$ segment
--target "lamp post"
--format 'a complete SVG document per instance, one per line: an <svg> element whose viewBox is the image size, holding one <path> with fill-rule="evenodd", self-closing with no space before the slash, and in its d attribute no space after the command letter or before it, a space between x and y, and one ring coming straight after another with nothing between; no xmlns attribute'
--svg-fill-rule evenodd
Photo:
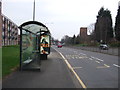
<svg viewBox="0 0 120 90"><path fill-rule="evenodd" d="M35 21L35 0L34 0L33 7L33 21Z"/></svg>

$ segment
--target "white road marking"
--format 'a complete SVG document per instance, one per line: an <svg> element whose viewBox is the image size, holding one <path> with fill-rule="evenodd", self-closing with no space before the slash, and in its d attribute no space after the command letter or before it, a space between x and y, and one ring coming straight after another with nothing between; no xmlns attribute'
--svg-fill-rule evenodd
<svg viewBox="0 0 120 90"><path fill-rule="evenodd" d="M78 59L89 58L87 56L79 55L66 55L64 56L68 59Z"/></svg>
<svg viewBox="0 0 120 90"><path fill-rule="evenodd" d="M75 59L74 55L73 57L72 55L72 59Z"/></svg>
<svg viewBox="0 0 120 90"><path fill-rule="evenodd" d="M100 63L99 61L95 61L95 62Z"/></svg>
<svg viewBox="0 0 120 90"><path fill-rule="evenodd" d="M83 67L73 67L73 69L78 69Z"/></svg>
<svg viewBox="0 0 120 90"><path fill-rule="evenodd" d="M103 65L106 67L111 67L109 65L105 64Z"/></svg>
<svg viewBox="0 0 120 90"><path fill-rule="evenodd" d="M91 58L96 59L102 62L104 61L104 60L91 56Z"/></svg>
<svg viewBox="0 0 120 90"><path fill-rule="evenodd" d="M78 59L77 55L75 58Z"/></svg>
<svg viewBox="0 0 120 90"><path fill-rule="evenodd" d="M119 68L120 66L116 64L113 64L114 66Z"/></svg>
<svg viewBox="0 0 120 90"><path fill-rule="evenodd" d="M110 66L106 64L103 65L105 66L98 66L95 68L110 68Z"/></svg>
<svg viewBox="0 0 120 90"><path fill-rule="evenodd" d="M68 55L65 56L67 57L65 58L70 59L70 56Z"/></svg>
<svg viewBox="0 0 120 90"><path fill-rule="evenodd" d="M80 56L79 55L79 59L85 58Z"/></svg>
<svg viewBox="0 0 120 90"><path fill-rule="evenodd" d="M87 55L83 53L78 54L81 55L82 54L83 55Z"/></svg>
<svg viewBox="0 0 120 90"><path fill-rule="evenodd" d="M89 57L86 56L79 56L80 59L87 58Z"/></svg>
<svg viewBox="0 0 120 90"><path fill-rule="evenodd" d="M63 53L61 53L57 50L54 48L62 57L70 70L73 72L76 77L83 88L86 89L87 87L86 86L81 79L74 70L72 66L70 65L68 61L62 54Z"/></svg>
<svg viewBox="0 0 120 90"><path fill-rule="evenodd" d="M77 54L77 51L75 51L73 52Z"/></svg>
<svg viewBox="0 0 120 90"><path fill-rule="evenodd" d="M94 59L90 58L88 59L92 60Z"/></svg>
<svg viewBox="0 0 120 90"><path fill-rule="evenodd" d="M71 66L67 60L68 59L64 59L66 58L61 54L63 53L58 52L63 58L66 63L71 71L73 72L76 77L83 88L87 88L83 82L74 70L72 66Z"/></svg>
<svg viewBox="0 0 120 90"><path fill-rule="evenodd" d="M99 67L95 67L98 68L108 68L104 66L97 66Z"/></svg>

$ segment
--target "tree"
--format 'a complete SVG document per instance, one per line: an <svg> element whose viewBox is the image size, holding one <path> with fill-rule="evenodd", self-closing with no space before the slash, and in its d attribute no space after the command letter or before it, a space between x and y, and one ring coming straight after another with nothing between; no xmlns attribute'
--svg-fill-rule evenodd
<svg viewBox="0 0 120 90"><path fill-rule="evenodd" d="M118 8L117 16L116 16L115 29L115 36L118 41L120 41L120 5Z"/></svg>
<svg viewBox="0 0 120 90"><path fill-rule="evenodd" d="M51 37L51 43L55 44L54 43L54 37Z"/></svg>
<svg viewBox="0 0 120 90"><path fill-rule="evenodd" d="M106 43L111 40L112 37L113 39L113 32L112 23L111 12L107 9L105 10L103 6L99 11L97 17L97 19L95 25L95 32L94 30L95 39L99 42Z"/></svg>
<svg viewBox="0 0 120 90"><path fill-rule="evenodd" d="M91 23L88 27L88 33L91 35L94 31L95 27L95 23Z"/></svg>
<svg viewBox="0 0 120 90"><path fill-rule="evenodd" d="M81 36L77 35L75 44L80 44L80 37Z"/></svg>
<svg viewBox="0 0 120 90"><path fill-rule="evenodd" d="M56 45L57 45L59 41L58 39L54 39L55 46Z"/></svg>
<svg viewBox="0 0 120 90"><path fill-rule="evenodd" d="M76 44L76 37L77 36L73 35L72 40L72 44Z"/></svg>
<svg viewBox="0 0 120 90"><path fill-rule="evenodd" d="M72 37L70 37L67 35L66 35L61 39L62 43L64 41L65 44L68 45L72 44Z"/></svg>
<svg viewBox="0 0 120 90"><path fill-rule="evenodd" d="M91 23L88 27L88 32L90 35L90 37L89 37L91 41L95 41L95 23Z"/></svg>

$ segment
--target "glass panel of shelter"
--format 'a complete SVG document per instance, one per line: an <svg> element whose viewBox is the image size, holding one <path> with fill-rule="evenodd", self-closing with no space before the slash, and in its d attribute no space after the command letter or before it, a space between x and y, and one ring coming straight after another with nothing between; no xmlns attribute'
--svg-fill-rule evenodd
<svg viewBox="0 0 120 90"><path fill-rule="evenodd" d="M21 41L22 45L22 50L21 55L22 53L21 64L21 69L40 69L40 59L39 48L38 43L39 45L39 41L38 38L39 40L39 35L35 34L37 30L41 30L36 28L38 28L38 25L32 25L31 27L28 25L27 25L23 28L22 29L22 43ZM32 32L30 31L34 31L34 33ZM36 31L34 30L37 29Z"/></svg>

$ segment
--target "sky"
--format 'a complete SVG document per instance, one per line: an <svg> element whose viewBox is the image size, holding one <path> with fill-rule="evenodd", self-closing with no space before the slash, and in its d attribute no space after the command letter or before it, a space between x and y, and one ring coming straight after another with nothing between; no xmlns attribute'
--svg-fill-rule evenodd
<svg viewBox="0 0 120 90"><path fill-rule="evenodd" d="M76 37L78 35L80 31L80 27L90 27L91 24L95 23L97 18L96 17L98 14L98 12L102 6L103 7L111 11L112 18L113 22L113 27L115 23L115 18L117 14L118 4L119 0L35 0L36 2L35 16L35 20L40 22L46 25L49 29L53 37L60 40L62 38L66 35L70 36L71 38L75 33ZM2 0L2 14L3 14L9 18L15 23L19 26L23 23L28 21L32 21L33 19L33 4L34 0Z"/></svg>

